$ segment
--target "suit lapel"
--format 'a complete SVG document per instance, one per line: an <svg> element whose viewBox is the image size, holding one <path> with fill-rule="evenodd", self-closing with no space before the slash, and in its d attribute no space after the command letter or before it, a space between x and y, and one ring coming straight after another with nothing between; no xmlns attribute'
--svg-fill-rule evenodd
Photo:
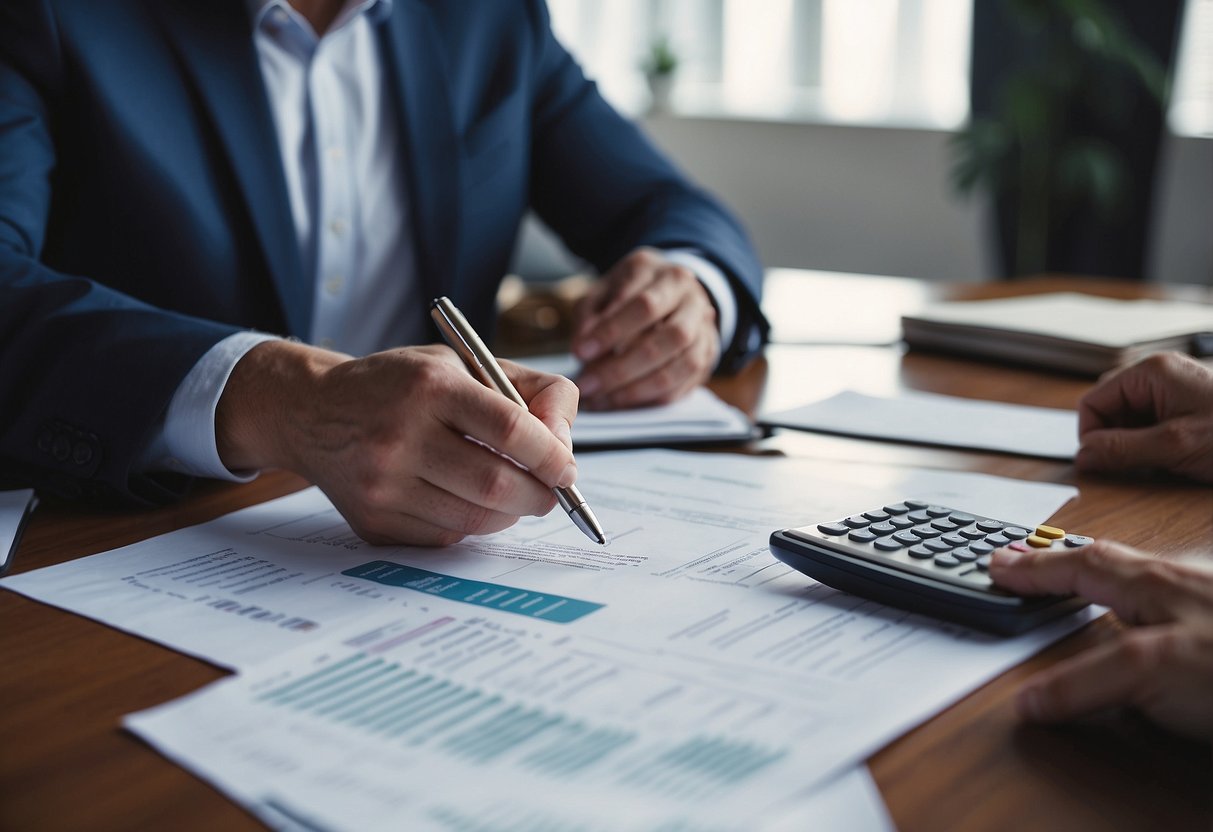
<svg viewBox="0 0 1213 832"><path fill-rule="evenodd" d="M428 8L416 0L396 0L389 20L384 24L381 42L385 71L389 73L396 96L403 149L405 153L417 255L418 272L426 298L448 293L458 303L461 299L456 284L456 224L459 146L449 96L449 83L437 45L438 37Z"/></svg>
<svg viewBox="0 0 1213 832"><path fill-rule="evenodd" d="M305 285L279 149L253 43L248 6L239 0L175 0L169 3L149 3L150 7L160 12L160 20L198 90L232 166L245 201L273 283L277 291L290 334L306 337L310 331L313 299L311 287Z"/></svg>

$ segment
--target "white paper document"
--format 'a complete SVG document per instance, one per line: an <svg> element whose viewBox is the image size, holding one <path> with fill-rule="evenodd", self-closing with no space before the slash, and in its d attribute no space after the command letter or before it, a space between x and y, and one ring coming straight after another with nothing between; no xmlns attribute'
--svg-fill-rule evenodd
<svg viewBox="0 0 1213 832"><path fill-rule="evenodd" d="M957 447L1067 460L1073 459L1078 449L1077 413L1073 411L961 398L927 393L906 393L896 398L886 398L846 391L827 399L763 416L759 422L771 426L918 443Z"/></svg>
<svg viewBox="0 0 1213 832"><path fill-rule="evenodd" d="M611 411L580 411L572 427L572 436L575 448L582 449L653 445L678 445L746 441L757 436L756 429L744 412L726 403L706 388L699 387L677 401L666 405ZM575 379L581 368L574 356L564 354L518 359L526 366Z"/></svg>
<svg viewBox="0 0 1213 832"><path fill-rule="evenodd" d="M588 542L560 511L448 548L372 547L357 539L323 494L314 488L136 545L6 579L1 585L242 671L240 676L130 719L130 727L169 756L212 782L276 826L331 829L748 829L817 811L813 788L851 770L879 747L1097 614L1091 609L1012 639L998 639L868 602L824 587L772 558L766 541L773 530L853 513L910 496L1028 525L1045 520L1075 493L1073 488L972 474L859 466L824 481L813 461L642 451L586 456L578 482L611 536L605 548Z"/></svg>
<svg viewBox="0 0 1213 832"><path fill-rule="evenodd" d="M742 586L770 593L799 591L812 581L771 556L767 541L772 530L846 516L885 502L913 497L1031 526L1043 521L1077 492L1073 488L975 474L852 466L847 476L821 480L813 461L656 451L591 454L580 460L580 486L608 533L608 546L591 544L561 511L524 519L508 530L441 549L370 546L357 537L323 494L314 488L227 515L216 520L108 552L7 578L0 585L227 667L244 668L387 606L417 591L463 597L518 616L569 624L593 616L605 573L631 573L653 579L652 594L674 579Z"/></svg>
<svg viewBox="0 0 1213 832"><path fill-rule="evenodd" d="M818 718L795 701L742 680L705 682L692 663L651 659L532 623L512 626L498 615L468 614L444 599L428 599L402 610L390 621L288 654L174 703L126 718L128 728L268 819L278 812L319 829L529 829L562 830L791 828L789 818L844 822L845 828L889 829L875 789L860 768L817 790L808 790L803 765L812 763Z"/></svg>

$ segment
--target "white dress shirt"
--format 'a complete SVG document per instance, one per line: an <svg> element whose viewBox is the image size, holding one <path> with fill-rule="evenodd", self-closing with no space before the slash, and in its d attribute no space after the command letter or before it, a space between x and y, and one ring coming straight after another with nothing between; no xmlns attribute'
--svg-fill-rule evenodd
<svg viewBox="0 0 1213 832"><path fill-rule="evenodd" d="M314 308L308 340L315 345L359 356L396 346L425 343L428 317L417 278L404 165L374 26L391 12L392 0L350 0L323 36L318 37L309 22L284 0L249 0L254 23L254 42L274 122L304 276L314 290ZM166 470L219 479L244 480L251 476L232 472L219 460L214 425L217 403L236 363L253 347L274 336L247 332L230 336L210 349L187 375L171 400L162 429L144 454L142 470ZM694 271L716 302L723 344L731 342L736 320L736 300L723 273L692 250L665 251L665 257Z"/></svg>

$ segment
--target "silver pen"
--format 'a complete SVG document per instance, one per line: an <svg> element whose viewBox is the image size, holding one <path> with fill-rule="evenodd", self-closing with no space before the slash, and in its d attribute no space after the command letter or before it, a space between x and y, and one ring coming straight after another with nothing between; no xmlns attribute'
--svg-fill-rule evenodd
<svg viewBox="0 0 1213 832"><path fill-rule="evenodd" d="M510 381L491 352L455 305L446 296L433 299L431 306L431 316L446 341L486 386L497 390L519 405L529 410L527 404ZM575 485L567 488L555 487L552 490L562 508L585 535L605 546L606 537L600 524L585 499Z"/></svg>

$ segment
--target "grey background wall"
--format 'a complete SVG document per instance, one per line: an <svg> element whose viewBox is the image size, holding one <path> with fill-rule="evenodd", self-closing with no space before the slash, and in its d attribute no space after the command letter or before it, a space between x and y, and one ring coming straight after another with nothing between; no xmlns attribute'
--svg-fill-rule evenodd
<svg viewBox="0 0 1213 832"><path fill-rule="evenodd" d="M743 218L766 265L800 267L863 273L904 275L939 280L985 280L993 275L985 224L985 209L980 199L962 200L949 190L948 131L842 126L662 116L645 119L644 128L690 175L719 195ZM1156 198L1154 230L1146 278L1150 280L1213 284L1213 139L1171 137L1165 143ZM517 267L522 274L545 276L567 273L572 267L550 240L530 229Z"/></svg>

